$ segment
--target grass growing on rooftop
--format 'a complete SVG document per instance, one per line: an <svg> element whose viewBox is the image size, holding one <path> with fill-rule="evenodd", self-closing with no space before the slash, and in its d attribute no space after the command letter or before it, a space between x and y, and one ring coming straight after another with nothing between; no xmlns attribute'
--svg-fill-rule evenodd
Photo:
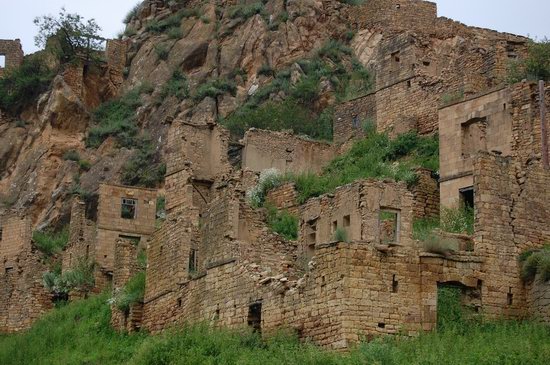
<svg viewBox="0 0 550 365"><path fill-rule="evenodd" d="M69 238L69 231L68 227L64 227L62 230L58 231L45 230L43 231L37 231L33 232L33 242L36 247L43 253L48 257L50 257L61 252L66 246L68 242Z"/></svg>

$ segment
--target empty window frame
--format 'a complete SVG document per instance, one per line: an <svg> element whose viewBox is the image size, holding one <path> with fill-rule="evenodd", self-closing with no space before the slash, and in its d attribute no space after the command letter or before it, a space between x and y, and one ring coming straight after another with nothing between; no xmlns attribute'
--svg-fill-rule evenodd
<svg viewBox="0 0 550 365"><path fill-rule="evenodd" d="M349 215L347 215L343 217L343 227L346 228L350 227L351 225L351 216Z"/></svg>
<svg viewBox="0 0 550 365"><path fill-rule="evenodd" d="M137 206L137 200L135 199L126 198L122 198L121 207L121 218L126 219L132 219L132 220L136 218Z"/></svg>
<svg viewBox="0 0 550 365"><path fill-rule="evenodd" d="M197 271L198 267L198 259L197 250L192 248L190 251L189 258L189 273L194 273Z"/></svg>
<svg viewBox="0 0 550 365"><path fill-rule="evenodd" d="M305 230L306 242L309 245L315 245L317 241L317 222L318 221L314 220L312 221L306 222Z"/></svg>
<svg viewBox="0 0 550 365"><path fill-rule="evenodd" d="M5 55L0 54L0 68L5 68L6 66L6 59Z"/></svg>
<svg viewBox="0 0 550 365"><path fill-rule="evenodd" d="M123 235L119 235L119 238L127 240L131 242L132 244L136 246L139 245L140 241L141 241L141 237L139 236L133 236Z"/></svg>
<svg viewBox="0 0 550 365"><path fill-rule="evenodd" d="M379 221L380 243L385 244L399 244L400 218L400 213L398 210L388 209L381 209L379 215Z"/></svg>
<svg viewBox="0 0 550 365"><path fill-rule="evenodd" d="M263 302L259 301L255 303L254 303L249 306L248 319L248 326L249 326L256 332L260 333L261 331L262 309L262 303Z"/></svg>
<svg viewBox="0 0 550 365"><path fill-rule="evenodd" d="M0 243L2 240L3 234L3 230L1 227L0 229Z"/></svg>
<svg viewBox="0 0 550 365"><path fill-rule="evenodd" d="M472 187L468 187L459 190L460 196L460 200L461 206L469 209L473 209L474 207L474 188Z"/></svg>
<svg viewBox="0 0 550 365"><path fill-rule="evenodd" d="M475 118L466 122L461 125L462 145L462 158L469 158L475 155L480 151L486 151L487 149L486 133L487 127L487 118Z"/></svg>

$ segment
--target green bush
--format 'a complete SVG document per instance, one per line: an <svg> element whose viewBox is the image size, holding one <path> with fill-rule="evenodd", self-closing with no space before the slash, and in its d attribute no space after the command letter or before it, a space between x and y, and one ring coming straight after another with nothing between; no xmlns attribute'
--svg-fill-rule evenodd
<svg viewBox="0 0 550 365"><path fill-rule="evenodd" d="M89 171L91 169L92 165L90 161L86 160L80 160L78 161L79 167L82 171Z"/></svg>
<svg viewBox="0 0 550 365"><path fill-rule="evenodd" d="M157 44L154 46L155 52L159 60L167 60L169 55L170 51L169 47L165 44L160 43L162 44Z"/></svg>
<svg viewBox="0 0 550 365"><path fill-rule="evenodd" d="M138 303L143 301L145 290L145 286L146 280L145 271L140 271L133 276L127 283L110 301L112 303L120 310L128 313L131 306Z"/></svg>
<svg viewBox="0 0 550 365"><path fill-rule="evenodd" d="M273 189L279 186L283 183L284 179L280 172L276 169L272 168L273 169L267 169L261 172L258 182L255 187L248 191L246 195L249 202L253 207L257 208L263 206L266 197L268 192Z"/></svg>
<svg viewBox="0 0 550 365"><path fill-rule="evenodd" d="M87 147L97 148L109 137L115 137L119 145L125 147L131 147L138 134L139 130L135 122L136 111L141 105L140 95L142 91L140 88L136 88L123 96L100 105L95 111L93 117L93 122L95 126L90 129L88 135L86 142Z"/></svg>
<svg viewBox="0 0 550 365"><path fill-rule="evenodd" d="M539 42L532 41L529 45L527 59L510 62L508 73L508 82L513 83L518 82L524 79L537 81L540 80L550 81L550 39L545 38Z"/></svg>
<svg viewBox="0 0 550 365"><path fill-rule="evenodd" d="M550 245L545 245L541 250L530 250L525 252L520 256L521 270L521 276L524 281L532 281L538 274L541 282L546 282L550 280Z"/></svg>
<svg viewBox="0 0 550 365"><path fill-rule="evenodd" d="M291 100L287 100L279 103L271 102L266 103L259 107L255 108L241 108L235 113L225 119L221 120L221 124L225 126L235 136L244 136L245 132L251 128L265 129L277 131L286 130L290 130L297 134L306 135L314 139L327 140L332 140L332 109L328 109L318 117L306 108Z"/></svg>
<svg viewBox="0 0 550 365"><path fill-rule="evenodd" d="M197 17L201 15L199 9L193 9L185 8L180 10L174 14L162 20L153 19L148 23L146 27L146 31L154 33L162 33L168 30L181 27L181 23L184 18Z"/></svg>
<svg viewBox="0 0 550 365"><path fill-rule="evenodd" d="M336 229L334 233L334 240L338 242L343 242L347 243L349 242L348 235L347 231L344 228L340 227Z"/></svg>
<svg viewBox="0 0 550 365"><path fill-rule="evenodd" d="M135 5L134 6L126 15L123 21L125 23L123 24L127 24L130 23L133 18L136 17L141 9L142 4L141 1Z"/></svg>
<svg viewBox="0 0 550 365"><path fill-rule="evenodd" d="M470 207L464 207L457 209L443 208L441 214L441 229L446 232L461 234L467 234L472 235L474 232L474 224L475 218L474 213L474 209Z"/></svg>
<svg viewBox="0 0 550 365"><path fill-rule="evenodd" d="M164 180L164 177L166 173L166 166L160 160L160 153L156 149L149 137L143 135L142 137L136 138L134 146L135 150L132 156L123 167L121 179L123 184L131 186L141 186L151 188L155 187Z"/></svg>
<svg viewBox="0 0 550 365"><path fill-rule="evenodd" d="M34 244L42 253L48 257L54 256L59 253L65 248L68 243L69 237L69 231L68 227L65 227L59 231L35 231L32 238Z"/></svg>
<svg viewBox="0 0 550 365"><path fill-rule="evenodd" d="M223 79L216 79L205 83L198 87L194 96L193 95L193 99L198 102L203 100L206 97L216 98L226 93L230 93L231 95L235 96L236 92L236 85L231 81Z"/></svg>
<svg viewBox="0 0 550 365"><path fill-rule="evenodd" d="M297 240L298 236L298 218L285 210L281 211L278 211L277 208L271 205L267 205L267 222L271 230L281 235L288 240Z"/></svg>
<svg viewBox="0 0 550 365"><path fill-rule="evenodd" d="M274 70L271 66L267 64L263 64L260 68L257 73L258 75L269 76L273 76L275 75L275 71Z"/></svg>
<svg viewBox="0 0 550 365"><path fill-rule="evenodd" d="M49 69L44 60L40 56L33 55L25 58L23 63L20 67L7 71L0 80L0 109L13 115L20 114L23 110L34 102L41 94L47 90L56 73Z"/></svg>
<svg viewBox="0 0 550 365"><path fill-rule="evenodd" d="M162 100L169 96L173 96L181 100L189 97L189 87L187 79L184 74L179 71L175 71L170 79L162 88L160 96Z"/></svg>
<svg viewBox="0 0 550 365"><path fill-rule="evenodd" d="M63 155L63 159L69 161L73 161L78 162L80 161L80 157L79 153L75 150L70 150L64 153L66 154Z"/></svg>
<svg viewBox="0 0 550 365"><path fill-rule="evenodd" d="M256 2L249 4L242 4L236 5L232 7L228 10L228 16L233 19L240 18L245 20L257 14L260 14L264 12L264 6L263 2Z"/></svg>
<svg viewBox="0 0 550 365"><path fill-rule="evenodd" d="M78 259L77 264L69 269L69 270L62 273L54 270L43 274L43 281L44 287L52 293L58 296L66 295L73 290L77 290L86 292L90 292L94 287L95 283L94 272L95 264L86 258L83 257Z"/></svg>

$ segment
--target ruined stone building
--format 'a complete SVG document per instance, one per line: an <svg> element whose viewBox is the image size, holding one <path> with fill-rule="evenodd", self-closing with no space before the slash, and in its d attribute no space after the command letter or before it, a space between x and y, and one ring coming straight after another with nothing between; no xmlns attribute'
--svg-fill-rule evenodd
<svg viewBox="0 0 550 365"><path fill-rule="evenodd" d="M492 317L519 318L535 315L550 322L549 285L522 282L517 257L528 248L539 248L550 240L550 172L543 164L544 150L541 111L550 108L550 86L540 92L537 84L525 82L503 87L508 61L525 56L528 38L471 27L438 16L435 3L416 0L371 0L366 4L341 12L357 34L350 43L357 58L375 74L373 93L336 105L333 123L334 143L311 141L291 133L250 129L240 141L232 141L229 131L216 121L228 104L208 97L196 104L197 113L181 110L162 124L168 131L163 144L167 169L164 183L166 218L156 225L156 190L101 183L97 201L72 200L69 244L63 255L63 270L69 270L82 257L97 263L95 278L98 291L111 284L115 294L140 270L137 261L140 250L146 249L145 298L125 311L113 307L112 325L118 329L132 331L144 329L155 334L173 326L201 322L232 328L250 327L266 335L282 328L291 329L301 337L328 348L343 350L362 340L385 334L415 335L437 327L438 289L445 285L459 286L463 303L476 312ZM270 190L265 200L278 209L289 211L299 219L298 239L288 240L268 228L266 210L252 207L245 194L256 185L262 171L273 168L286 173L319 173L328 163L351 146L353 140L364 137L364 123L392 136L411 131L424 135L440 134L440 172L417 169L418 182L412 186L390 180L360 180L300 204L295 184L287 183ZM16 299L32 302L32 313L0 311L0 330L15 330L26 326L51 305L41 287L33 265L38 266L31 245L29 224L22 218L1 222L0 258L5 272L0 273L0 307L13 308ZM457 207L462 203L475 209L474 235L438 233L437 239L456 244L457 250L447 254L432 253L413 237L413 223L420 218L438 217L441 208ZM120 40L108 47L114 90L121 84L127 44ZM161 1L148 1L131 25L139 28L144 17L169 16L170 7ZM66 70L71 88L81 90L81 68ZM25 233L23 241L14 238L16 229ZM338 9L343 5L322 2Z"/></svg>
<svg viewBox="0 0 550 365"><path fill-rule="evenodd" d="M15 40L0 40L0 78L6 70L12 69L18 67L23 61L24 54L22 48L19 38Z"/></svg>

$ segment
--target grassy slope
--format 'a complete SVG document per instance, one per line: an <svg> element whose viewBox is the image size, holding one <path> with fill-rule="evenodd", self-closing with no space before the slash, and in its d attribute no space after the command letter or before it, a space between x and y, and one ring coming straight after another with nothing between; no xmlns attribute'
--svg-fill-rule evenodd
<svg viewBox="0 0 550 365"><path fill-rule="evenodd" d="M221 330L212 331L204 327L199 326L176 333L153 337L144 334L128 336L114 333L109 326L110 309L106 303L107 296L102 295L57 309L40 321L29 331L23 334L0 337L0 364L156 364L385 364L522 364L545 364L550 357L550 328L530 322L519 323L509 322L447 326L444 331L423 335L415 339L393 339L381 340L362 345L347 355L324 352L311 345L299 344L295 338L281 334L263 343L253 334L232 332Z"/></svg>

